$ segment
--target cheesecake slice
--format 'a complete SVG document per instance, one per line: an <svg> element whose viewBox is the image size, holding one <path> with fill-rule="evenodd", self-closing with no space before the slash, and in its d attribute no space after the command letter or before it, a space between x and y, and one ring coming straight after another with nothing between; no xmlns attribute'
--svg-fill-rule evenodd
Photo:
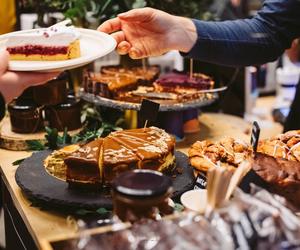
<svg viewBox="0 0 300 250"><path fill-rule="evenodd" d="M73 27L65 26L68 24L68 20L45 29L37 29L36 31L25 33L12 33L9 37L6 43L7 50L10 54L10 60L18 60L41 61L49 61L66 60L80 57L80 33Z"/></svg>

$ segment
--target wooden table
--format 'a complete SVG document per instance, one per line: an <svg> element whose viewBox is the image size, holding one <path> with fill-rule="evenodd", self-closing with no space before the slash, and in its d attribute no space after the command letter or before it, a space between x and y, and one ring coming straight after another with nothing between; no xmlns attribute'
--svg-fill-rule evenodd
<svg viewBox="0 0 300 250"><path fill-rule="evenodd" d="M30 156L31 152L19 151L11 151L0 149L0 158L2 181L2 186L4 205L4 212L6 228L6 241L7 249L40 249L44 241L51 241L51 239L69 237L76 233L76 228L67 224L67 216L56 212L43 211L38 208L31 206L31 204L21 191L16 182L14 177L17 167L11 164L16 160ZM201 130L200 133L186 135L185 141L178 143L177 149L185 153L187 152L187 148L195 141L199 139L207 139L218 140L222 137L227 136L243 139L249 141L249 136L251 125L240 118L222 114L205 114L200 117ZM273 135L281 132L281 127L275 124L272 130L262 131L262 137Z"/></svg>

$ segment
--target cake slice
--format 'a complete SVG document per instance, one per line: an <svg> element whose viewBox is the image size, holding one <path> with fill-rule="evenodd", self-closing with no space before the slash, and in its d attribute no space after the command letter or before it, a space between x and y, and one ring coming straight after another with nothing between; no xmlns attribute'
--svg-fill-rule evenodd
<svg viewBox="0 0 300 250"><path fill-rule="evenodd" d="M138 168L138 163L139 159L135 152L121 144L119 140L114 137L110 135L104 139L103 148L103 160L102 165L103 177L106 185L110 185L111 181L119 174L126 171Z"/></svg>
<svg viewBox="0 0 300 250"><path fill-rule="evenodd" d="M154 85L155 91L160 92L168 92L182 94L192 94L198 91L203 90L211 89L214 85L214 81L210 77L203 74L198 73L194 73L192 79L188 74L174 71L174 72L166 74L157 79L154 83Z"/></svg>
<svg viewBox="0 0 300 250"><path fill-rule="evenodd" d="M98 139L90 142L80 148L67 157L66 157L64 161L67 166L66 179L70 184L89 184L99 186L102 184L102 150L103 138Z"/></svg>
<svg viewBox="0 0 300 250"><path fill-rule="evenodd" d="M6 43L7 50L10 54L10 60L18 60L41 61L51 61L64 60L76 58L80 57L80 40L79 42L80 33L76 31L74 27L69 27L65 25L69 23L69 21L65 21L45 29L39 29L35 31L26 33L18 33L10 35Z"/></svg>

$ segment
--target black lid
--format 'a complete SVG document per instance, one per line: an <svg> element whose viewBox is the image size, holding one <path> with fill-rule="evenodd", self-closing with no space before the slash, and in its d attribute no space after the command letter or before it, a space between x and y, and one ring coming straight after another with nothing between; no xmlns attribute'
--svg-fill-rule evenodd
<svg viewBox="0 0 300 250"><path fill-rule="evenodd" d="M57 104L55 107L59 109L65 109L78 105L80 103L80 99L75 97L75 96L68 95L67 100L64 102L60 104Z"/></svg>
<svg viewBox="0 0 300 250"><path fill-rule="evenodd" d="M138 170L128 171L121 174L114 180L112 185L114 190L115 191L121 194L134 197L136 198L151 197L162 195L169 191L172 186L172 180L168 177L159 172L151 170L144 170L136 169Z"/></svg>
<svg viewBox="0 0 300 250"><path fill-rule="evenodd" d="M33 100L27 99L16 99L14 100L8 104L8 108L11 110L18 110L22 111L29 110L35 110L38 106Z"/></svg>

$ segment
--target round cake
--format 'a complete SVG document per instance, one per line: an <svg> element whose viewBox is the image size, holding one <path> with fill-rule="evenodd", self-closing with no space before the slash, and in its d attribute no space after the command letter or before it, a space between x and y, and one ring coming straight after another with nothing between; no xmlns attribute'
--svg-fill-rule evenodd
<svg viewBox="0 0 300 250"><path fill-rule="evenodd" d="M75 149L67 152L63 149L54 152L46 158L45 163L46 169L54 169L50 166L60 162L60 171L65 171L66 181L73 185L105 186L110 185L111 181L119 174L125 171L135 169L150 169L162 172L172 170L175 165L174 146L175 148L175 139L163 130L155 127L133 129L113 132L105 138L99 138L79 147L72 147ZM58 161L61 155L64 161ZM63 154L58 153L63 150Z"/></svg>

